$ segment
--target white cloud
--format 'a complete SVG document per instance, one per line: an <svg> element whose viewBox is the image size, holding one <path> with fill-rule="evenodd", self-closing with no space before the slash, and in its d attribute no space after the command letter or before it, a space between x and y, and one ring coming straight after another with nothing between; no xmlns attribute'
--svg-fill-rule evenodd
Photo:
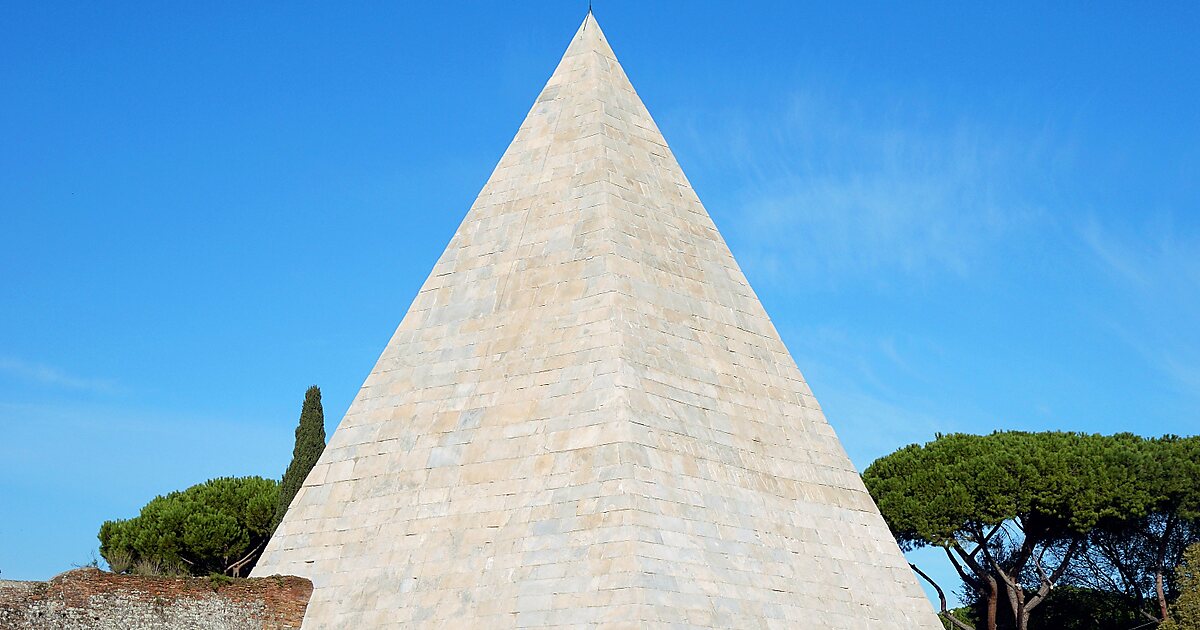
<svg viewBox="0 0 1200 630"><path fill-rule="evenodd" d="M1131 227L1091 216L1078 229L1078 234L1097 267L1106 275L1117 299L1100 307L1094 314L1119 340L1187 392L1200 397L1200 328L1194 325L1200 317L1200 233L1179 224L1167 213L1141 219L1141 223Z"/></svg>
<svg viewBox="0 0 1200 630"><path fill-rule="evenodd" d="M0 372L25 381L33 382L52 387L96 393L113 393L117 391L117 383L112 380L80 377L69 373L61 369L43 364L29 362L10 357L0 357Z"/></svg>
<svg viewBox="0 0 1200 630"><path fill-rule="evenodd" d="M785 111L756 116L734 114L716 122L697 123L698 132L689 137L707 168L736 171L729 182L740 192L722 203L735 208L734 218L721 226L732 240L753 244L739 251L739 259L759 277L793 279L797 273L807 277L858 275L881 276L880 271L912 275L943 273L966 276L994 242L1049 220L1039 192L1053 178L1051 173L1069 159L1069 148L1042 129L1028 132L989 128L978 124L928 119L909 103L881 104L866 114L829 98L796 98Z"/></svg>
<svg viewBox="0 0 1200 630"><path fill-rule="evenodd" d="M897 338L853 334L851 330L829 325L785 330L785 336L794 341L792 350L804 374L851 458L860 468L906 444L930 441L937 433L963 430L979 417L978 411L958 407L950 414L943 402L929 399L913 383L929 383L932 375L928 373L928 358L940 352L930 340L908 336Z"/></svg>

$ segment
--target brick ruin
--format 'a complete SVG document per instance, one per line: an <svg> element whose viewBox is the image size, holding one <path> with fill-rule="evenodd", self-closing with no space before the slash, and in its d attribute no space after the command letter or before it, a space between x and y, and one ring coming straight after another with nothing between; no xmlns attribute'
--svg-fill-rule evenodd
<svg viewBox="0 0 1200 630"><path fill-rule="evenodd" d="M79 630L281 630L300 628L312 589L310 580L292 576L275 576L231 581L205 578L133 576L109 573L93 568L82 568L63 573L45 582L0 580L0 628L7 630L44 630L68 628Z"/></svg>

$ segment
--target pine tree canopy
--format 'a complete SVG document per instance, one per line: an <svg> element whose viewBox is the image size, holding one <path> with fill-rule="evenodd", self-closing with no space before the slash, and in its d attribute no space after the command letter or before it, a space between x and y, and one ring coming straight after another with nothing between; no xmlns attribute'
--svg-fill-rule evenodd
<svg viewBox="0 0 1200 630"><path fill-rule="evenodd" d="M1200 437L1144 438L1133 434L1095 435L1065 432L999 432L988 435L944 434L928 444L907 446L872 463L862 478L902 548L939 547L962 579L968 600L980 603L984 628L1013 627L1023 630L1054 587L1075 586L1082 593L1110 594L1110 600L1130 602L1133 610L1151 622L1165 617L1176 590L1171 570L1182 558L1183 550L1200 535ZM957 628L969 626L952 620ZM953 612L942 611L948 621Z"/></svg>
<svg viewBox="0 0 1200 630"><path fill-rule="evenodd" d="M222 477L153 499L133 519L106 521L99 530L100 552L114 572L130 572L146 574L187 574L203 576L215 573L239 576L249 572L269 538L271 522L278 495L278 483L259 477Z"/></svg>

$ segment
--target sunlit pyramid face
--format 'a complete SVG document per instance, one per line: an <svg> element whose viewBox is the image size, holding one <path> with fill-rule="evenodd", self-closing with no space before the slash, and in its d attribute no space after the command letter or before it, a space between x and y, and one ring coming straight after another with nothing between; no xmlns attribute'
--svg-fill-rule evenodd
<svg viewBox="0 0 1200 630"><path fill-rule="evenodd" d="M305 628L427 627L431 628L602 627L896 629L941 628L883 521L779 336L615 57L593 16L589 15L397 329L256 567L254 575L295 574L310 577L315 585Z"/></svg>

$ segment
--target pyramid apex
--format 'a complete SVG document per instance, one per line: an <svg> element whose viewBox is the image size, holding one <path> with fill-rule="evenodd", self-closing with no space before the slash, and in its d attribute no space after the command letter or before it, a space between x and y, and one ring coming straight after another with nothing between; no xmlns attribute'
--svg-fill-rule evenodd
<svg viewBox="0 0 1200 630"><path fill-rule="evenodd" d="M597 52L609 57L613 57L612 51L608 44L605 36L596 19L590 6L567 51L566 55L587 51Z"/></svg>

